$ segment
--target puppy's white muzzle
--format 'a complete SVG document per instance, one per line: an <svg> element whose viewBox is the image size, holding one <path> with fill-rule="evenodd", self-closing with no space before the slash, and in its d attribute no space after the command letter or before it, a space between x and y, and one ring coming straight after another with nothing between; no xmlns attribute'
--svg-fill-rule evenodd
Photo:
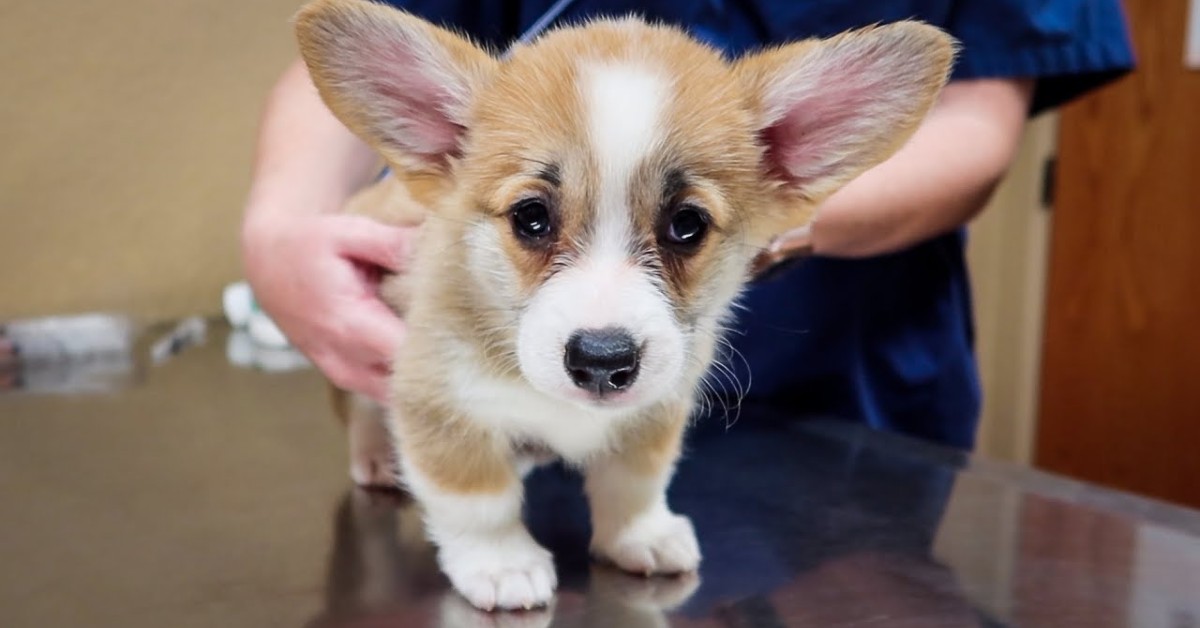
<svg viewBox="0 0 1200 628"><path fill-rule="evenodd" d="M684 337L674 317L667 297L645 270L623 259L592 259L556 274L537 291L521 319L518 334L518 359L523 376L539 391L598 408L633 408L651 404L674 392L684 364Z"/></svg>

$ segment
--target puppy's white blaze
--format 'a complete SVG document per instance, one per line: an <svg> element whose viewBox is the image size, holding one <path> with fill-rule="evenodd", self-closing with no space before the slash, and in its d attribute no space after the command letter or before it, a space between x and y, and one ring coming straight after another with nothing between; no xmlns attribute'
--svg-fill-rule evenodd
<svg viewBox="0 0 1200 628"><path fill-rule="evenodd" d="M674 388L683 360L683 340L668 302L652 278L631 259L629 247L632 237L630 186L633 174L658 146L661 135L661 118L671 93L671 83L655 70L626 61L582 66L580 89L586 112L588 138L598 181L595 212L590 227L591 236L574 266L557 274L540 288L523 315L518 338L518 355L522 371L535 388L554 396L579 399L580 392L573 386L563 365L564 345L576 331L617 326L628 331L644 348L638 378L628 392L627 407L634 407L660 400Z"/></svg>
<svg viewBox="0 0 1200 628"><path fill-rule="evenodd" d="M629 199L629 185L632 174L659 142L661 131L660 119L670 94L670 83L660 75L646 68L628 63L595 65L584 69L582 87L587 108L588 136L598 170L600 187L598 195L592 245L594 253L624 257L631 234Z"/></svg>
<svg viewBox="0 0 1200 628"><path fill-rule="evenodd" d="M602 167L615 173L630 172L656 143L660 132L659 121L670 94L670 83L659 74L650 69L630 64L606 64L592 66L586 69L586 100L588 108L589 138Z"/></svg>

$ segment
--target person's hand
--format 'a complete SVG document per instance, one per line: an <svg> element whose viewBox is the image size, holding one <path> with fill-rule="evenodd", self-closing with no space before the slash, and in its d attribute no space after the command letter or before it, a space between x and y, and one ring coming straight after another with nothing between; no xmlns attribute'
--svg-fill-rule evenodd
<svg viewBox="0 0 1200 628"><path fill-rule="evenodd" d="M243 254L248 280L260 305L291 341L337 386L386 402L388 395L387 379L393 354L402 342L405 330L403 322L378 296L378 282L383 273L400 271L410 252L413 229L385 225L361 216L334 213L296 214L262 212L249 218L243 228Z"/></svg>
<svg viewBox="0 0 1200 628"><path fill-rule="evenodd" d="M752 263L751 270L751 276L756 279L762 280L772 277L781 270L792 265L788 262L810 256L813 251L811 232L811 225L807 225L782 234L773 239L769 245L756 256Z"/></svg>

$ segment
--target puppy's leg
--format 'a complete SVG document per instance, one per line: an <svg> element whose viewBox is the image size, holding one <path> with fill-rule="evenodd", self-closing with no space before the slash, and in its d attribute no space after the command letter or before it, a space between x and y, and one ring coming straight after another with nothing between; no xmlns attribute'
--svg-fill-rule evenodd
<svg viewBox="0 0 1200 628"><path fill-rule="evenodd" d="M551 554L535 542L521 520L523 486L515 470L511 449L480 428L458 421L451 426L440 425L425 433L418 431L401 434L403 479L425 509L427 530L430 538L439 548L439 563L456 590L475 606L484 610L530 608L545 605L550 601L557 582Z"/></svg>
<svg viewBox="0 0 1200 628"><path fill-rule="evenodd" d="M386 414L387 410L380 404L364 396L352 393L343 393L348 396L346 400L346 419L349 445L350 473L353 481L360 486L386 488L397 488L399 484L399 469L394 450L394 440L389 430Z"/></svg>
<svg viewBox="0 0 1200 628"><path fill-rule="evenodd" d="M690 520L671 511L666 502L666 491L679 453L686 412L678 409L673 415L645 425L625 437L617 452L587 465L585 486L591 507L594 533L591 547L594 555L611 561L624 570L645 575L688 572L697 569L700 559L700 552Z"/></svg>
<svg viewBox="0 0 1200 628"><path fill-rule="evenodd" d="M394 439L389 431L385 408L367 397L330 385L331 399L335 415L348 432L350 475L357 485L370 487L395 488L399 486L398 469L395 453Z"/></svg>

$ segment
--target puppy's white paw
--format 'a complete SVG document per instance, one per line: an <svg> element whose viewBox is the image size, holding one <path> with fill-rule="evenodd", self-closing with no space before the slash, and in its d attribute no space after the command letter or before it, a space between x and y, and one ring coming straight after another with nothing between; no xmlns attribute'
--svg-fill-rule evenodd
<svg viewBox="0 0 1200 628"><path fill-rule="evenodd" d="M612 562L622 569L634 573L647 575L660 574L674 574L695 571L698 567L701 556L692 524L688 518L663 510L637 518L609 539L596 539L593 545L593 553Z"/></svg>
<svg viewBox="0 0 1200 628"><path fill-rule="evenodd" d="M558 583L551 554L539 545L523 530L502 535L467 539L459 538L442 546L442 567L455 589L476 607L484 610L505 609L530 609L548 604Z"/></svg>

